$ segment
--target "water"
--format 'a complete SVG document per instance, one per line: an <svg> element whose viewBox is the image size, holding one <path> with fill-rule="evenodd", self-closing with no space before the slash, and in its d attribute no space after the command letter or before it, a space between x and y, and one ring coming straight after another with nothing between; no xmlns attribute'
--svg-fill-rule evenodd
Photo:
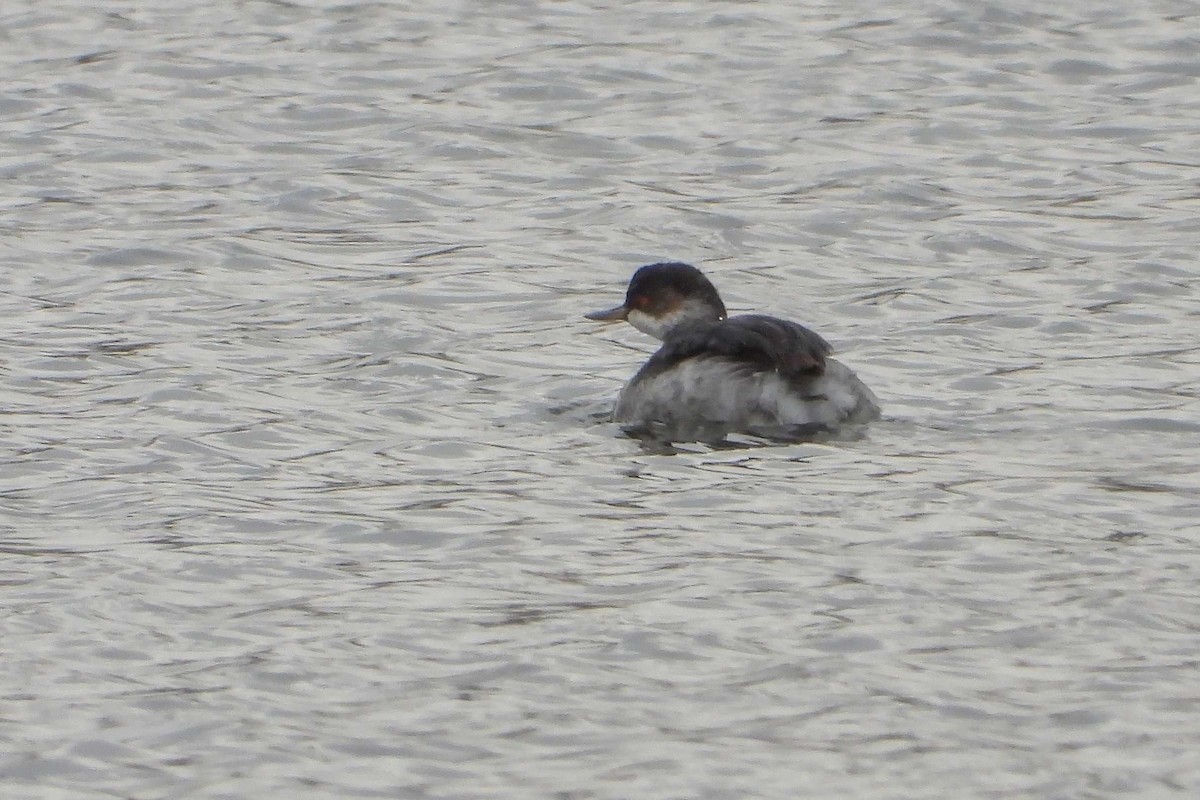
<svg viewBox="0 0 1200 800"><path fill-rule="evenodd" d="M1200 788L1198 678L1197 282L1200 6L1177 4L891 3L273 3L22 3L0 11L2 217L0 540L3 544L0 763L5 798L400 798L1193 797ZM666 258L696 262L715 279L732 311L775 313L811 324L880 395L886 415L859 441L645 451L601 418L652 344L633 330L590 324L579 315L616 299L636 265Z"/></svg>

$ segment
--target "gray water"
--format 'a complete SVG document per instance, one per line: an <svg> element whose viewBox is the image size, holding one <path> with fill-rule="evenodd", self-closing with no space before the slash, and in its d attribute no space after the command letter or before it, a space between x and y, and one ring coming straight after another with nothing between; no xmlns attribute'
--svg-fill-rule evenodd
<svg viewBox="0 0 1200 800"><path fill-rule="evenodd" d="M0 773L4 798L1159 798L1200 794L1198 247L1200 240L1200 5L1190 2L487 3L11 2L0 11L0 266L0 633ZM879 395L886 415L860 440L644 449L603 417L653 343L630 328L589 324L581 312L614 303L636 266L662 258L695 262L716 281L732 311L781 314L816 328Z"/></svg>

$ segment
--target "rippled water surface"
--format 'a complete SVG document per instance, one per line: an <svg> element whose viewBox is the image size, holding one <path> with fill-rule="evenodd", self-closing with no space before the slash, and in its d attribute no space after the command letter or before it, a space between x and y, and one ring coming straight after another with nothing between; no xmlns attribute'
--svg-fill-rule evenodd
<svg viewBox="0 0 1200 800"><path fill-rule="evenodd" d="M1200 7L1194 3L756 2L83 3L12 0L0 12L0 248L0 587L0 775L8 798L1014 798L1196 797L1200 792L1199 309L1200 177ZM785 315L818 329L880 396L886 416L858 440L771 446L644 448L603 419L618 390L653 346L635 330L587 323L580 313L614 301L639 263L690 260L712 276L732 309Z"/></svg>

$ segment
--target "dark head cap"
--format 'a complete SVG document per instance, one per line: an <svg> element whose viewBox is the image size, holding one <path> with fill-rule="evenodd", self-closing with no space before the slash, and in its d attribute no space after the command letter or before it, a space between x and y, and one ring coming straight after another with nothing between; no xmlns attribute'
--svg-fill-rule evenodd
<svg viewBox="0 0 1200 800"><path fill-rule="evenodd" d="M701 305L711 309L717 319L725 319L726 309L715 287L696 267L680 262L661 262L640 267L632 277L623 304L615 308L585 315L591 320L615 320L626 319L631 311L640 311L652 317L659 317L669 314L685 302Z"/></svg>

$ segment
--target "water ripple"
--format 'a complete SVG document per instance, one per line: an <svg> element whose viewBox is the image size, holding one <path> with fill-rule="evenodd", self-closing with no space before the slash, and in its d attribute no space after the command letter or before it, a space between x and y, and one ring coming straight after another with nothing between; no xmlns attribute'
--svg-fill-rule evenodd
<svg viewBox="0 0 1200 800"><path fill-rule="evenodd" d="M612 797L795 797L799 785L849 797L1192 796L1196 791L1197 471L1196 219L1197 18L1183 9L1011 4L820 8L773 2L686 5L645 0L614 9L595 4L167 4L123 9L18 4L1 12L3 229L0 524L6 636L0 774L19 796ZM593 326L579 314L618 293L636 265L669 257L701 263L736 311L764 310L817 327L881 396L886 417L854 441L643 448L606 419L616 392L652 347L633 330Z"/></svg>

